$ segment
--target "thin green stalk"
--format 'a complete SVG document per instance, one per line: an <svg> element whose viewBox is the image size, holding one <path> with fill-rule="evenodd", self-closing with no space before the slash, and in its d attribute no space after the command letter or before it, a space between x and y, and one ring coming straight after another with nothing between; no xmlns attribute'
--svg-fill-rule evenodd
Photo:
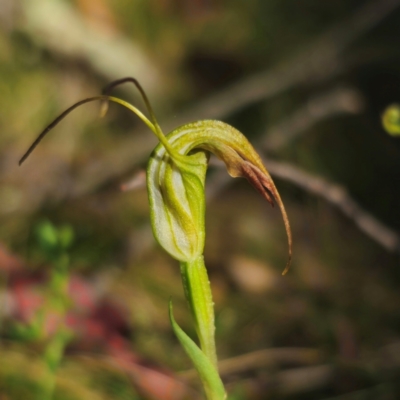
<svg viewBox="0 0 400 400"><path fill-rule="evenodd" d="M192 315L195 321L195 327L200 343L200 347L217 370L217 359L214 332L215 334L214 313L214 305L210 285L206 268L202 254L194 260L180 263L181 274L185 295L190 307Z"/></svg>

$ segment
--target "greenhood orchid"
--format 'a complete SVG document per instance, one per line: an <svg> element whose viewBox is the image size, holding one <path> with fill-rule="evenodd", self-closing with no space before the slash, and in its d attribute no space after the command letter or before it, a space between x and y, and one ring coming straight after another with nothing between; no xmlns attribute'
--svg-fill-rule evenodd
<svg viewBox="0 0 400 400"><path fill-rule="evenodd" d="M177 128L165 136L158 123L145 93L139 83L133 78L125 78L113 82L105 88L102 95L85 99L68 108L43 131L21 159L20 164L25 160L45 135L73 110L83 104L93 101L101 101L103 116L107 109L109 102L117 103L129 109L139 117L157 137L160 142L151 154L147 170L147 183L152 227L155 238L162 248L175 259L179 261L184 290L194 321L200 345L200 349L183 331L174 320L170 302L170 318L173 329L184 349L196 367L209 400L221 400L227 397L218 373L214 334L214 313L211 291L203 258L205 235L205 179L209 156L211 152L224 162L230 175L234 177L245 177L263 196L272 206L276 201L281 211L288 238L289 248L289 260L283 273L287 272L291 258L291 232L286 212L278 192L261 159L244 135L229 125L220 121L206 120L190 123ZM126 82L132 82L141 94L149 114L149 118L134 106L121 99L108 95L115 86Z"/></svg>

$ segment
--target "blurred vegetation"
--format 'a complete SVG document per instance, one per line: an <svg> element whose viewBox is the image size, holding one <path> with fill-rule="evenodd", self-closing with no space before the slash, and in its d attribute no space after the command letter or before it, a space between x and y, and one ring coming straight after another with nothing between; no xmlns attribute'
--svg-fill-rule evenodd
<svg viewBox="0 0 400 400"><path fill-rule="evenodd" d="M400 0L355 0L324 2L313 0L217 0L150 0L146 1L76 0L1 0L0 7L0 400L41 399L48 372L44 355L57 336L50 309L57 257L36 234L46 220L60 235L72 235L62 253L68 258L67 301L61 324L71 331L55 375L54 399L200 399L198 382L169 325L167 303L172 295L177 321L190 334L190 323L180 283L179 267L158 249L151 234L146 193L142 183L135 191L121 192L119 186L138 176L157 141L132 115L113 106L106 118L99 119L96 105L87 105L73 113L50 134L20 169L17 162L34 138L54 117L78 99L98 94L108 82L131 74L144 85L164 129L201 118L221 118L246 134L264 156L287 208L294 235L294 261L288 276L280 276L286 257L286 238L278 210L271 210L243 180L227 180L214 162L209 174L206 257L216 305L217 342L222 374L232 399L397 399L400 395L400 241L400 138L385 132L381 119L386 107L400 102ZM24 341L15 326L32 326L40 314L45 336ZM138 103L136 94L128 87L115 92ZM292 174L301 171L304 182Z"/></svg>

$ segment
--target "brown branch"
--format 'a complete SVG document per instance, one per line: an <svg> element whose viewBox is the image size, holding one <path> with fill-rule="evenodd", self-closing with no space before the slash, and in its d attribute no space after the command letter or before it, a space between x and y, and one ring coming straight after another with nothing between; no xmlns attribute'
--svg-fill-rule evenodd
<svg viewBox="0 0 400 400"><path fill-rule="evenodd" d="M218 368L219 372L222 376L226 376L245 372L261 368L270 367L277 367L282 364L303 365L317 364L322 361L322 355L320 351L310 348L273 348L260 350L223 360L218 362ZM190 370L181 372L178 376L186 381L189 381L197 379L197 372L193 369Z"/></svg>
<svg viewBox="0 0 400 400"><path fill-rule="evenodd" d="M307 191L324 199L329 203L335 206L355 223L359 229L387 250L391 252L400 252L400 237L398 233L386 226L375 217L362 208L348 193L344 187L308 173L290 164L269 160L265 162L269 171L273 176L288 181L297 186Z"/></svg>

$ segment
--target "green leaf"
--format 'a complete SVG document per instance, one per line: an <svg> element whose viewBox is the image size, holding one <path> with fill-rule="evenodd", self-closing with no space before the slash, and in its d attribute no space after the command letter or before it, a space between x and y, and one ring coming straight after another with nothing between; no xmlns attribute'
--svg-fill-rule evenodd
<svg viewBox="0 0 400 400"><path fill-rule="evenodd" d="M174 319L172 301L169 302L169 314L172 327L175 334L180 342L186 353L192 361L199 375L204 387L206 394L208 400L222 400L226 399L226 395L224 387L217 370L212 363L201 350L193 341L179 326Z"/></svg>

